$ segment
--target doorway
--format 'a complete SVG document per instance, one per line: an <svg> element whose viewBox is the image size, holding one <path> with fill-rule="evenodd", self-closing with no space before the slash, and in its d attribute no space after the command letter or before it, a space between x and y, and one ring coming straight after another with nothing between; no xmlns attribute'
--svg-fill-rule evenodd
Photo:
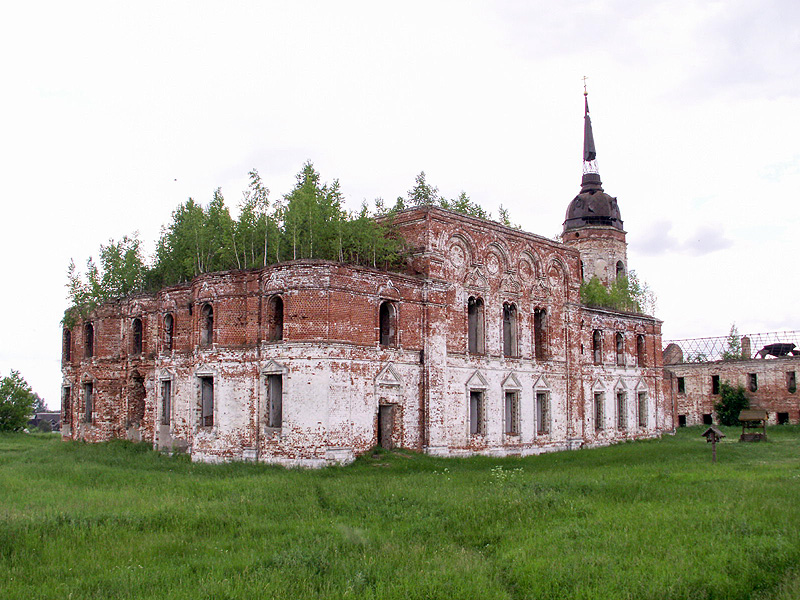
<svg viewBox="0 0 800 600"><path fill-rule="evenodd" d="M378 409L378 432L377 430L378 445L385 449L389 450L395 448L395 443L393 437L395 414L395 405L387 404L381 404Z"/></svg>

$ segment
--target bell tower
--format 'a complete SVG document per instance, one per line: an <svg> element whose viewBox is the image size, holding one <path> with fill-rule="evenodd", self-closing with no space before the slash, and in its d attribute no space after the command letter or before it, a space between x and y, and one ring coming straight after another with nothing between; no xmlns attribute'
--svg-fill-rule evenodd
<svg viewBox="0 0 800 600"><path fill-rule="evenodd" d="M582 278L585 282L595 276L609 288L619 276L628 276L626 235L616 198L612 197L604 192L597 165L596 152L588 106L588 93L585 86L584 91L585 104L583 158L583 170L580 193L569 203L563 227L562 242L579 250L581 257Z"/></svg>

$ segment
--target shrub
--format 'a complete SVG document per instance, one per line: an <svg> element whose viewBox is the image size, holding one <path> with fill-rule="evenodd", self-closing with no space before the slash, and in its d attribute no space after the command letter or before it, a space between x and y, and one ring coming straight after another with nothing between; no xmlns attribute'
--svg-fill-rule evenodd
<svg viewBox="0 0 800 600"><path fill-rule="evenodd" d="M716 412L720 423L726 426L733 426L741 424L738 419L741 410L749 408L749 399L746 397L744 388L741 385L734 387L727 382L722 382L720 386L720 400L713 406Z"/></svg>

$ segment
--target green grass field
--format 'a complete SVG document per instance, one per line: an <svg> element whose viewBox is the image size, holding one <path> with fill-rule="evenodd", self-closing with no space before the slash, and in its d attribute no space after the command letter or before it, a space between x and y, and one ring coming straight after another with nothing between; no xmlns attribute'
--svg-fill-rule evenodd
<svg viewBox="0 0 800 600"><path fill-rule="evenodd" d="M693 427L663 439L520 459L437 459L407 452L378 452L344 468L302 471L247 464L205 465L155 453L145 446L119 442L103 444L62 443L57 435L0 435L0 598L187 598L405 598L612 599L622 598L697 599L800 599L800 427L770 428L768 443L740 444L735 428L718 448L718 464L711 465L711 448Z"/></svg>

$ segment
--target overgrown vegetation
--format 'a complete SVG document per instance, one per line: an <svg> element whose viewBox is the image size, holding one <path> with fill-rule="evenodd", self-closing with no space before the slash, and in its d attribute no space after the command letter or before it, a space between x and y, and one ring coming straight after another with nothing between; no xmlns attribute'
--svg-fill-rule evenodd
<svg viewBox="0 0 800 600"><path fill-rule="evenodd" d="M18 371L11 370L9 375L0 379L0 432L19 431L25 428L37 405L42 403L41 399L33 392L31 388Z"/></svg>
<svg viewBox="0 0 800 600"><path fill-rule="evenodd" d="M13 434L0 436L0 559L3 599L87 598L154 599L224 598L497 599L535 598L557 600L615 598L786 600L800 598L800 503L796 502L800 460L800 427L770 427L768 444L738 444L735 429L717 446L718 462L714 466L700 428L686 428L661 440L524 458L439 459L407 452L375 452L349 467L311 471L289 470L253 464L202 465L152 452L147 446L121 442L102 444L63 443L55 436Z"/></svg>
<svg viewBox="0 0 800 600"><path fill-rule="evenodd" d="M735 323L733 323L728 334L726 347L722 354L722 360L737 360L742 358L742 353L741 338Z"/></svg>
<svg viewBox="0 0 800 600"><path fill-rule="evenodd" d="M606 287L595 275L588 281L582 282L580 290L581 301L585 306L607 308L625 312L654 314L655 310L655 295L646 283L640 281L635 271L630 271L628 275L617 277L611 287Z"/></svg>
<svg viewBox="0 0 800 600"><path fill-rule="evenodd" d="M71 260L68 271L68 297L72 306L65 312L64 323L70 327L80 317L86 317L98 304L141 291L155 291L165 286L188 281L199 274L224 270L257 268L288 260L303 259L323 259L390 270L402 270L406 257L405 242L392 226L392 215L408 206L433 205L486 219L492 217L462 192L455 200L447 200L426 181L424 171L417 176L415 186L389 210L379 198L372 212L365 202L359 211L350 212L345 209L338 179L326 184L309 161L297 175L294 188L280 199L270 201L270 192L255 169L249 172L249 184L240 204L238 220L232 217L220 189L215 190L211 202L206 207L190 198L173 211L170 223L164 226L153 257L149 260L144 256L137 233L100 246L99 262L90 257L82 274ZM500 222L511 226L507 211L500 207Z"/></svg>
<svg viewBox="0 0 800 600"><path fill-rule="evenodd" d="M741 410L749 408L749 400L745 393L745 389L740 385L735 387L727 382L721 382L719 393L720 397L719 401L715 403L714 408L717 414L720 423L727 426L733 426L741 424L738 419Z"/></svg>

